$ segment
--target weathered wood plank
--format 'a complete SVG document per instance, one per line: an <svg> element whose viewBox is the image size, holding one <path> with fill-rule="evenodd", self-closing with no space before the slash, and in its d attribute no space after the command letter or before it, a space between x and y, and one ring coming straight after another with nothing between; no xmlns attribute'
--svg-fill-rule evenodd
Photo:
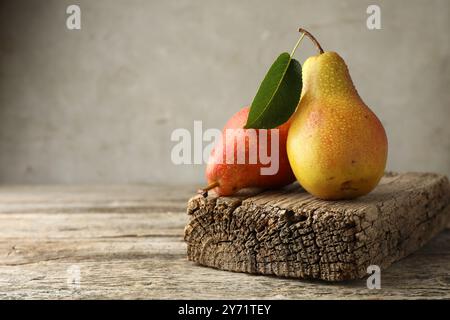
<svg viewBox="0 0 450 320"><path fill-rule="evenodd" d="M240 299L258 298L265 299L400 299L428 298L450 299L450 231L446 230L418 252L400 261L382 273L381 290L368 290L364 279L330 284L314 281L305 281L228 272L199 266L186 260L185 255L186 248L181 238L156 238L151 240L143 238L88 241L53 241L35 244L48 254L55 249L62 246L68 249L61 254L55 253L53 261L48 255L40 260L19 265L7 266L0 264L0 299L19 298L50 298L54 299L103 298L128 299L134 298L183 299L217 298ZM79 267L81 277L79 289L67 285L67 270L74 266ZM22 243L21 251L34 251L36 246L31 243Z"/></svg>
<svg viewBox="0 0 450 320"><path fill-rule="evenodd" d="M363 299L380 298L450 298L450 230L443 232L422 249L382 272L382 290L367 290L364 279L330 285L322 282L304 281L221 271L196 265L186 260L186 245L183 239L183 229L188 218L185 212L187 200L196 187L126 186L32 186L4 187L0 189L0 299L35 298L53 299L114 298L119 299L142 298L168 299L179 298L228 298L232 299L265 298L309 299L326 298L332 299L347 298ZM68 272L74 265L80 269L80 289L67 284Z"/></svg>
<svg viewBox="0 0 450 320"><path fill-rule="evenodd" d="M153 212L178 212L185 211L187 201L192 192L196 190L193 186L164 187L143 185L93 186L45 186L0 186L0 213L50 213L73 212L103 212L107 213L116 212L142 212L146 213Z"/></svg>
<svg viewBox="0 0 450 320"><path fill-rule="evenodd" d="M16 213L0 214L0 226L1 230L0 241L19 239L38 239L42 238L49 239L88 239L122 237L169 236L183 237L183 229L188 219L185 214L178 212L121 213L113 212L108 214L93 212L62 212L60 213L45 214L41 213L37 214L33 213L21 214Z"/></svg>
<svg viewBox="0 0 450 320"><path fill-rule="evenodd" d="M318 279L330 281L339 281L364 277L368 266L376 265L384 269L422 246L445 227L450 217L450 184L444 175L408 173L404 174L390 174L384 177L378 187L370 195L349 201L324 201L313 197L297 186L281 190L223 198L195 196L189 203L190 222L185 230L185 239L188 244L188 258L203 265L225 270L308 279Z"/></svg>

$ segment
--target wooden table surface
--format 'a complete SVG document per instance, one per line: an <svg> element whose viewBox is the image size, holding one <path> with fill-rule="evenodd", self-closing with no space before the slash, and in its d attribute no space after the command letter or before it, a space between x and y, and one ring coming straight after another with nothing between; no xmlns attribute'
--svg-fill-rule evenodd
<svg viewBox="0 0 450 320"><path fill-rule="evenodd" d="M450 228L446 229L419 251L396 263L381 274L381 290L367 290L365 279L339 283L308 281L226 272L199 266L186 260L186 245L183 240L183 230L187 221L186 204L195 187L168 187L141 185L127 186L0 186L0 299L30 299L34 298L55 299L95 299L99 298L130 299L138 298L151 299L196 299L200 298L231 299L381 299L450 298Z"/></svg>

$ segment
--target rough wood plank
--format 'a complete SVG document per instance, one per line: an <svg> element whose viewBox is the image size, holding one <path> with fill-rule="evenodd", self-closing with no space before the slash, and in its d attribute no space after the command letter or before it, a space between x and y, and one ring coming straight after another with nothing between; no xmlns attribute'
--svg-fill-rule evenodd
<svg viewBox="0 0 450 320"><path fill-rule="evenodd" d="M186 202L197 186L176 187L152 186L135 186L36 186L0 187L0 299L96 299L100 298L121 299L227 298L232 299L322 299L392 299L437 298L450 299L450 230L441 233L423 248L382 273L382 290L367 290L365 279L330 284L227 272L201 266L186 260L186 245L183 239L183 229L187 221ZM69 269L74 266L78 267L81 275L80 288L67 284Z"/></svg>
<svg viewBox="0 0 450 320"><path fill-rule="evenodd" d="M188 209L191 219L185 230L185 239L188 245L188 258L203 265L225 270L308 279L319 279L329 281L338 281L366 277L368 265L377 265L384 269L396 261L412 253L445 228L450 216L450 186L447 178L443 175L408 173L387 175L373 192L366 196L353 201L324 201L316 199L297 186L281 191L273 191L247 195L220 198L213 196L206 197L196 196L189 201Z"/></svg>
<svg viewBox="0 0 450 320"><path fill-rule="evenodd" d="M228 272L199 266L186 260L186 247L181 238L144 238L100 240L50 240L38 242L22 242L19 248L23 255L33 255L38 259L23 264L11 266L0 264L0 299L18 298L25 299L35 298L52 299L97 299L101 298L124 299L228 299L408 299L423 298L450 299L450 230L446 230L416 253L400 261L382 273L381 290L368 290L365 279L341 282L332 285L315 281L300 281L292 279L270 277ZM67 285L67 270L74 266L79 267L81 276L80 288ZM51 259L51 252L65 247L64 254L60 254ZM42 250L35 252L37 246Z"/></svg>
<svg viewBox="0 0 450 320"><path fill-rule="evenodd" d="M143 185L79 186L62 185L58 186L46 185L40 186L0 186L0 213L50 213L73 212L103 212L107 213L116 212L142 212L146 213L155 211L176 212L185 211L186 202L195 187L191 186L166 187Z"/></svg>

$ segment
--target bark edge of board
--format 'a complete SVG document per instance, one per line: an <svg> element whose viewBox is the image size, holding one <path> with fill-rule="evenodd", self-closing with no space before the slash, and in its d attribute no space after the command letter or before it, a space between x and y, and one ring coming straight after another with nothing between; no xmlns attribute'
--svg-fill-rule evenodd
<svg viewBox="0 0 450 320"><path fill-rule="evenodd" d="M187 211L190 218L184 230L188 259L202 265L223 270L306 279L319 279L329 281L339 281L367 277L367 266L378 265L383 271L393 263L417 250L444 228L450 219L450 185L446 176L432 173L386 173L377 188L368 195L355 200L337 201L325 201L314 198L296 184L283 189L263 192L252 191L231 197L217 197L211 194L207 198L197 195L189 200Z"/></svg>

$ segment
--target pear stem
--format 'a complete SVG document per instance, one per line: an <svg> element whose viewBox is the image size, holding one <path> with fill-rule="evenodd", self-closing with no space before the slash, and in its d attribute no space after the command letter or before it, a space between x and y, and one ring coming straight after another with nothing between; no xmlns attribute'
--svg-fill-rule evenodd
<svg viewBox="0 0 450 320"><path fill-rule="evenodd" d="M295 53L296 50L303 39L305 35L305 33L302 33L301 37L299 39L293 49L290 55L291 57L292 58Z"/></svg>
<svg viewBox="0 0 450 320"><path fill-rule="evenodd" d="M324 52L320 44L317 40L311 33L304 29L303 28L299 28L299 32L302 32L305 36L306 34L315 45L319 51L319 54L323 54Z"/></svg>
<svg viewBox="0 0 450 320"><path fill-rule="evenodd" d="M208 195L208 191L220 185L218 181L216 181L209 184L205 187L198 190L197 193L202 194L205 199Z"/></svg>

